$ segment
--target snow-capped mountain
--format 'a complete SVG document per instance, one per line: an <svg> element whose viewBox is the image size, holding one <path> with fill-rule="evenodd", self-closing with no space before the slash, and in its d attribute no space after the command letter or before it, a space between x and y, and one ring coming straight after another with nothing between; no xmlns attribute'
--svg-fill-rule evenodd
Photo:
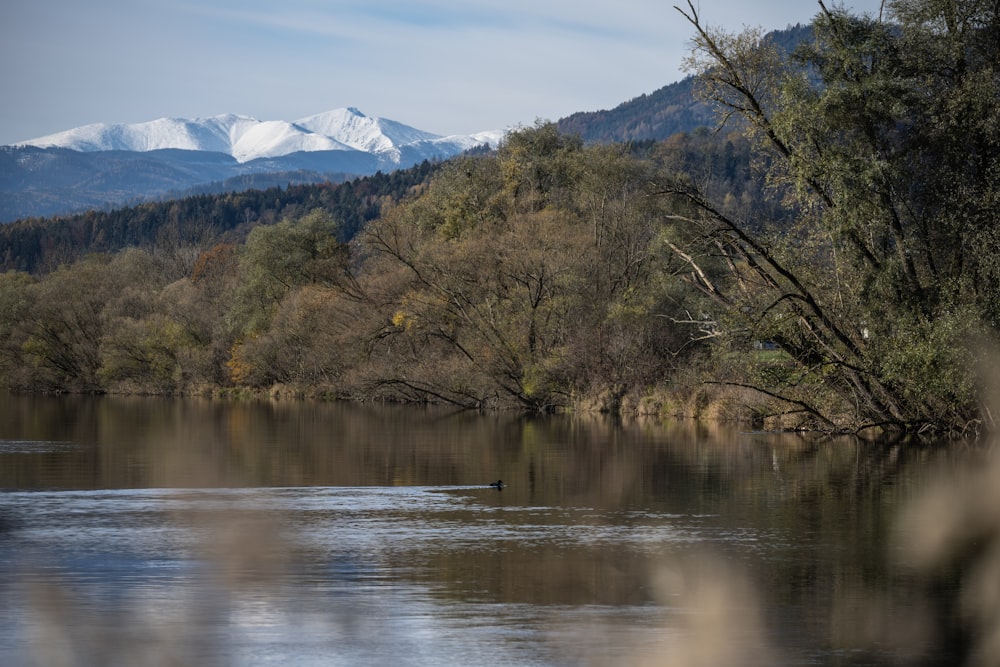
<svg viewBox="0 0 1000 667"><path fill-rule="evenodd" d="M355 108L342 108L290 122L281 120L263 121L243 115L229 114L193 119L166 118L135 124L93 124L21 142L17 145L44 148L62 148L83 152L116 151L146 152L167 149L175 149L224 153L243 163L262 158L273 158L300 152L354 150L375 154L392 154L409 145L424 145L432 154L436 145L451 153L454 146L462 150L486 143L495 144L500 138L500 132L485 132L479 135L442 137L387 119L367 116Z"/></svg>
<svg viewBox="0 0 1000 667"><path fill-rule="evenodd" d="M88 208L107 207L199 189L238 189L261 183L317 182L330 178L345 178L408 167L426 160L443 160L478 146L499 144L504 132L491 131L473 135L440 136L387 119L367 116L353 107L313 115L296 121L271 120L263 121L243 115L229 114L193 119L166 118L135 124L92 124L0 148L0 223L25 217L55 215Z"/></svg>
<svg viewBox="0 0 1000 667"><path fill-rule="evenodd" d="M408 144L438 140L442 137L407 126L392 120L368 117L355 108L346 108L315 115L296 121L297 126L323 136L335 137L354 149L370 152L382 152Z"/></svg>

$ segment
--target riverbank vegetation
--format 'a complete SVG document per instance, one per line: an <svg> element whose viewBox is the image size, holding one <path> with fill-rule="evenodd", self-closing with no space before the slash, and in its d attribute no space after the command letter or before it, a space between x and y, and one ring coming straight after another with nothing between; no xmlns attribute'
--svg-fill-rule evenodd
<svg viewBox="0 0 1000 667"><path fill-rule="evenodd" d="M720 131L679 134L662 143L588 145L544 122L511 133L494 153L456 158L408 184L405 196L382 198L378 212L350 228L330 206L292 211L277 222L247 226L245 235L186 244L176 242L87 257L46 273L0 275L0 372L6 385L25 390L159 393L280 392L341 398L445 402L470 408L597 409L746 418L760 425L845 430L880 428L967 430L989 422L976 372L1000 321L997 212L1000 201L1000 74L1000 22L994 4L979 1L895 0L881 20L824 8L812 25L813 37L790 57L756 30L730 36L703 25L692 4L682 11L694 28L696 48L691 61L705 96L735 121Z"/></svg>

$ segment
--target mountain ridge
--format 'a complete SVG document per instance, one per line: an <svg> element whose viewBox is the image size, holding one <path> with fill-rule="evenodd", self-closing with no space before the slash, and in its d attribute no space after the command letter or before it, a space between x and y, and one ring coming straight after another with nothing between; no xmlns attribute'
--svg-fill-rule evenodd
<svg viewBox="0 0 1000 667"><path fill-rule="evenodd" d="M425 161L444 160L471 149L500 143L502 131L488 131L472 135L436 135L392 120L367 116L354 107L322 112L296 121L262 121L235 113L195 119L164 118L133 124L91 124L0 148L0 224L24 218L64 215L91 209L107 209L219 183L243 181L264 175L289 174L289 184L336 180L410 167Z"/></svg>
<svg viewBox="0 0 1000 667"><path fill-rule="evenodd" d="M437 135L389 119L367 116L354 106L324 112L293 121L277 120L260 120L246 115L231 113L201 118L163 118L136 123L94 123L15 143L11 147L61 148L83 152L127 151L148 152L164 149L175 149L224 153L243 163L257 159L279 157L299 152L349 151L354 150L371 153L390 153L410 144L433 145L455 145L467 148L499 141L503 133L499 131L487 131L471 135Z"/></svg>

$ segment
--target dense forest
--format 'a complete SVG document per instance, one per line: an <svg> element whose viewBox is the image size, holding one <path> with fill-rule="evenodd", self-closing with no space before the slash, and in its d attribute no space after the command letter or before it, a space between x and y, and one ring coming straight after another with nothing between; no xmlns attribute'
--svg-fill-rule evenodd
<svg viewBox="0 0 1000 667"><path fill-rule="evenodd" d="M769 427L963 431L993 424L981 402L982 368L1000 319L1000 265L996 219L1000 195L1000 76L1000 21L995 4L977 0L894 0L880 20L824 8L810 27L813 37L792 51L752 28L733 35L703 26L692 4L684 10L696 38L690 64L702 99L729 125L640 143L591 143L544 122L511 133L495 152L462 157L395 176L341 186L236 194L217 217L218 200L196 197L162 206L151 223L140 206L114 224L115 213L20 225L18 247L5 246L5 262L35 257L0 276L0 372L6 385L22 390L163 393L283 393L337 398L445 402L469 408L588 409L744 418ZM65 254L87 237L89 256ZM275 205L248 205L253 197L270 198Z"/></svg>
<svg viewBox="0 0 1000 667"><path fill-rule="evenodd" d="M152 202L110 211L94 211L49 219L31 218L0 226L0 270L16 270L35 274L48 272L64 264L75 262L92 253L105 253L131 248L160 249L197 246L222 242L242 242L251 228L260 224L272 224L286 217L297 217L316 208L326 209L339 221L339 232L344 240L351 239L366 222L378 216L386 202L400 201L414 187L426 181L439 165L427 161L412 168L358 178L347 182L278 186L260 190L243 190L220 195L200 194L163 202Z"/></svg>

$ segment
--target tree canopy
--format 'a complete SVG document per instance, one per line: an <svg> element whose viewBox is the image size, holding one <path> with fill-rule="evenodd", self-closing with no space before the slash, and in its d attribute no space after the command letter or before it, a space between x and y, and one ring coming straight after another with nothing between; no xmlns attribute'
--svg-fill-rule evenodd
<svg viewBox="0 0 1000 667"><path fill-rule="evenodd" d="M777 341L799 373L771 389L831 423L842 421L815 403L807 404L805 393L818 399L815 382L857 406L857 424L960 425L980 418L972 372L978 343L998 325L997 205L1000 194L1000 128L995 110L1000 102L1000 20L997 3L980 0L888 0L883 18L860 16L823 5L813 24L814 37L788 59L756 29L732 35L703 25L693 3L679 10L695 28L695 50L689 62L702 81L702 95L718 107L724 120L738 116L762 161L771 187L783 188L795 217L791 227L756 233L746 216L733 215L680 178L668 190L693 207L689 223L714 239L729 268L728 314L758 338Z"/></svg>

